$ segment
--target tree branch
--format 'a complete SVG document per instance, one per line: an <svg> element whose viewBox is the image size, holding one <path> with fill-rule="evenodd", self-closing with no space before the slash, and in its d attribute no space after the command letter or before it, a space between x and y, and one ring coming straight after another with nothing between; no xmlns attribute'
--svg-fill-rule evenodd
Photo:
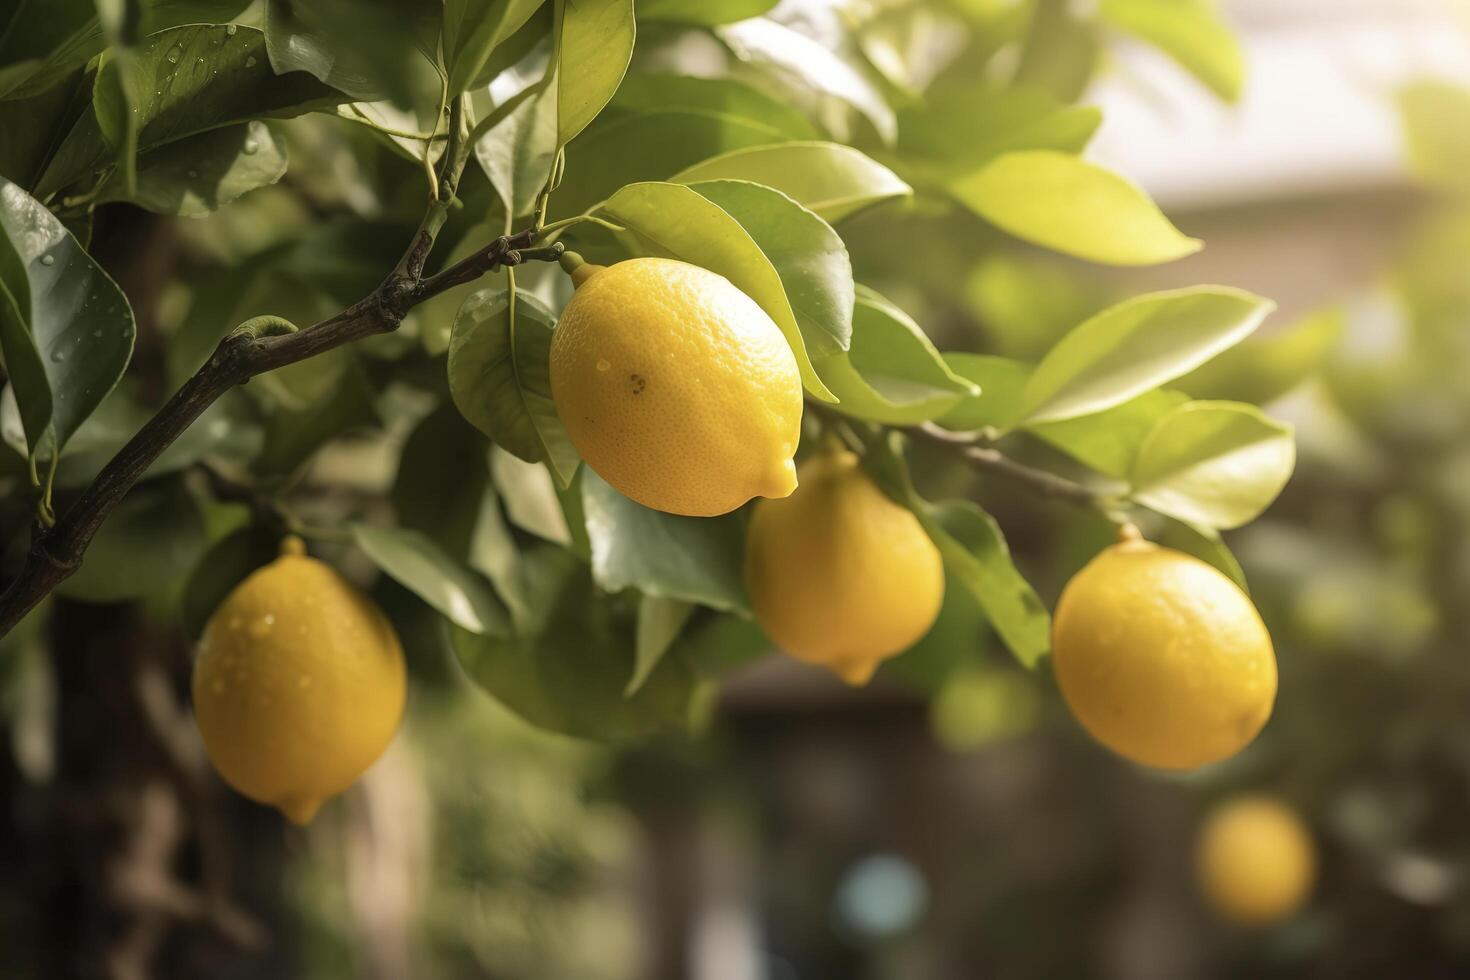
<svg viewBox="0 0 1470 980"><path fill-rule="evenodd" d="M1107 495L1096 492L1081 484L1049 472L1033 468L1012 459L991 446L981 444L969 435L952 432L932 423L924 423L905 429L909 434L926 441L953 449L968 463L978 469L997 474L1026 486L1044 496L1060 499L1079 506L1105 510L1110 501Z"/></svg>
<svg viewBox="0 0 1470 980"><path fill-rule="evenodd" d="M438 233L446 220L471 147L462 98L451 107L449 136L441 165L439 195L430 205L404 255L384 282L372 293L336 315L296 332L233 331L221 341L210 358L103 468L94 480L51 529L33 525L31 545L22 570L0 596L0 637L4 636L38 603L79 567L86 549L104 521L157 458L221 395L254 376L310 358L356 340L395 330L412 307L452 287L469 282L498 267L515 265L530 259L554 260L561 250L560 245L534 249L535 229L503 237L432 277L423 278L423 270Z"/></svg>

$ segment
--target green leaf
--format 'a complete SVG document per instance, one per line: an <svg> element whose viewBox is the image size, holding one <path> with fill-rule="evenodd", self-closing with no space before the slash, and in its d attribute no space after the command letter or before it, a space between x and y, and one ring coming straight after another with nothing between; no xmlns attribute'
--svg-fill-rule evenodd
<svg viewBox="0 0 1470 980"><path fill-rule="evenodd" d="M1076 101L1094 76L1102 56L1102 45L1097 26L1087 8L1061 0L1037 0L1027 6L1031 13L1012 80L1015 84L1043 88L1058 100L1068 103Z"/></svg>
<svg viewBox="0 0 1470 980"><path fill-rule="evenodd" d="M403 107L414 104L427 94L439 101L441 81L434 67L442 8L440 3L386 2L364 3L359 0L266 0L265 35L271 65L279 76L302 71L361 102L389 100Z"/></svg>
<svg viewBox="0 0 1470 980"><path fill-rule="evenodd" d="M545 0L444 0L443 36L442 41L444 62L448 70L448 95L452 97L469 89L496 47L511 36L536 12Z"/></svg>
<svg viewBox="0 0 1470 980"><path fill-rule="evenodd" d="M1407 159L1416 177L1429 184L1454 189L1470 186L1470 120L1470 87L1438 81L1419 81L1403 87L1396 95L1402 123Z"/></svg>
<svg viewBox="0 0 1470 980"><path fill-rule="evenodd" d="M146 65L133 48L115 47L104 52L95 78L94 91L94 112L100 131L114 153L115 176L129 194L136 189L140 108L147 103L149 78Z"/></svg>
<svg viewBox="0 0 1470 980"><path fill-rule="evenodd" d="M808 350L814 358L847 350L851 339L854 290L851 267L846 247L833 229L821 218L777 190L747 181L720 180L695 183L692 188L737 220L777 270Z"/></svg>
<svg viewBox="0 0 1470 980"><path fill-rule="evenodd" d="M732 150L688 167L669 179L673 182L691 184L703 181L727 179L748 181L774 188L832 223L882 201L911 195L913 190L890 170L851 147L829 142L801 141Z"/></svg>
<svg viewBox="0 0 1470 980"><path fill-rule="evenodd" d="M640 19L666 21L707 26L713 26L735 22L766 13L777 4L777 0L641 0L637 5L637 12Z"/></svg>
<svg viewBox="0 0 1470 980"><path fill-rule="evenodd" d="M426 534L458 561L468 558L475 530L480 521L485 492L489 486L488 447L482 437L449 402L442 403L422 420L405 441L390 495L401 527Z"/></svg>
<svg viewBox="0 0 1470 980"><path fill-rule="evenodd" d="M593 577L599 587L611 593L634 587L647 596L681 600L727 611L750 611L742 576L744 534L742 517L735 515L706 519L677 516L646 508L624 497L590 470L582 476L582 495L586 526L591 545Z"/></svg>
<svg viewBox="0 0 1470 980"><path fill-rule="evenodd" d="M131 357L135 333L133 314L123 293L45 207L13 184L0 177L0 344L33 458L50 433L52 452L58 452L114 387Z"/></svg>
<svg viewBox="0 0 1470 980"><path fill-rule="evenodd" d="M1158 389L1143 394L1104 411L1086 416L1035 425L1028 428L1028 432L1066 453L1097 472L1121 480L1128 478L1140 448L1160 419L1190 399L1182 392Z"/></svg>
<svg viewBox="0 0 1470 980"><path fill-rule="evenodd" d="M826 401L835 400L814 370L792 307L775 267L736 219L694 190L683 185L649 182L626 186L609 199L602 210L648 245L650 253L675 257L723 275L753 299L770 315L792 346L807 391Z"/></svg>
<svg viewBox="0 0 1470 980"><path fill-rule="evenodd" d="M566 145L586 127L612 98L626 71L634 49L635 25L633 0L561 0L558 7L560 44L557 72L558 108L558 137L560 145Z"/></svg>
<svg viewBox="0 0 1470 980"><path fill-rule="evenodd" d="M98 201L128 201L156 213L201 217L257 188L275 183L287 171L286 149L264 122L253 121L208 132L153 150L139 158L136 190L129 192L115 172L98 189Z"/></svg>
<svg viewBox="0 0 1470 980"><path fill-rule="evenodd" d="M1250 334L1274 307L1274 303L1243 291L1213 285L1141 295L1120 303L1090 318L1062 339L1039 364L1026 385L1020 420L1021 425L1071 418L1102 411L1185 374Z"/></svg>
<svg viewBox="0 0 1470 980"><path fill-rule="evenodd" d="M965 353L945 353L943 358L954 373L978 386L978 394L964 399L936 420L940 425L958 431L970 431L990 427L1001 429L1011 428L1021 413L1025 386L1033 370L1030 365L1009 358Z"/></svg>
<svg viewBox="0 0 1470 980"><path fill-rule="evenodd" d="M56 588L57 594L93 602L116 602L169 594L176 580L195 565L206 546L205 525L198 504L179 479L152 481L134 488L105 521L89 545L80 569Z"/></svg>
<svg viewBox="0 0 1470 980"><path fill-rule="evenodd" d="M546 462L561 486L568 486L579 459L560 421L551 394L549 375L550 344L554 321L551 312L530 295L492 288L477 291L466 300L456 317L448 353L448 374L452 399L466 419L508 451L529 462Z"/></svg>
<svg viewBox="0 0 1470 980"><path fill-rule="evenodd" d="M627 740L689 730L699 688L695 676L679 657L664 656L632 697L624 697L636 665L634 614L623 599L597 596L588 568L563 549L543 545L524 554L531 620L508 640L452 629L452 645L467 674L496 700L534 725L571 736L604 740Z"/></svg>
<svg viewBox="0 0 1470 980"><path fill-rule="evenodd" d="M894 113L875 84L819 42L786 26L764 18L754 18L716 28L715 32L740 61L762 66L798 79L805 88L846 103L867 117L882 140L892 143L896 136L896 123Z"/></svg>
<svg viewBox="0 0 1470 980"><path fill-rule="evenodd" d="M1025 240L1097 263L1126 266L1155 264L1175 260L1198 251L1202 243L1181 234L1138 187L1119 175L1067 153L1044 150L1005 153L973 172L949 181L948 189L963 205L1002 229Z"/></svg>
<svg viewBox="0 0 1470 980"><path fill-rule="evenodd" d="M1232 580L1245 592L1250 593L1243 569L1215 528L1177 520L1170 519L1165 522L1164 530L1157 538L1157 544L1189 554L1213 566Z"/></svg>
<svg viewBox="0 0 1470 980"><path fill-rule="evenodd" d="M47 90L27 99L0 100L0 131L7 135L0 143L0 175L25 188L33 187L41 175L60 141L82 117L92 115L93 78L79 69Z"/></svg>
<svg viewBox="0 0 1470 980"><path fill-rule="evenodd" d="M557 544L572 547L573 535L552 477L545 466L524 461L497 446L492 452L491 467L494 482L504 501L509 521L523 530Z"/></svg>
<svg viewBox="0 0 1470 980"><path fill-rule="evenodd" d="M839 400L838 410L855 417L890 425L910 425L939 417L968 397L977 397L981 389L952 371L921 329L903 311L869 288L858 286L853 316L853 333L849 352L816 358L816 369Z"/></svg>
<svg viewBox="0 0 1470 980"><path fill-rule="evenodd" d="M696 607L681 600L649 595L643 595L639 601L636 637L634 672L625 691L625 697L631 697L640 689L652 671L671 647Z"/></svg>
<svg viewBox="0 0 1470 980"><path fill-rule="evenodd" d="M1159 421L1140 449L1131 474L1132 498L1141 504L1183 521L1214 528L1234 528L1254 520L1276 497L1289 478L1296 458L1291 426L1272 420L1254 406L1228 402L1194 402L1181 406Z"/></svg>
<svg viewBox="0 0 1470 980"><path fill-rule="evenodd" d="M531 213L550 173L556 154L557 143L554 89L533 86L510 98L520 103L474 144L476 159L503 203L507 214L514 217ZM490 92L494 94L496 86L492 85Z"/></svg>
<svg viewBox="0 0 1470 980"><path fill-rule="evenodd" d="M707 113L737 118L760 124L781 134L781 138L797 140L815 140L821 135L811 121L799 110L759 89L733 78L709 78L660 72L639 72L626 77L609 106L605 117L679 110Z"/></svg>
<svg viewBox="0 0 1470 980"><path fill-rule="evenodd" d="M1020 662L1027 667L1033 667L1050 651L1050 616L1036 593L1015 567L999 525L978 506L968 501L953 501L916 508L916 513L943 556L947 573L969 590L984 612L990 624Z"/></svg>
<svg viewBox="0 0 1470 980"><path fill-rule="evenodd" d="M1339 307L1313 313L1281 330L1272 331L1269 335L1257 334L1175 381L1174 386L1198 399L1243 401L1255 404L1266 404L1291 391L1323 367L1344 332L1345 312Z"/></svg>
<svg viewBox="0 0 1470 980"><path fill-rule="evenodd" d="M508 614L481 578L453 558L425 534L407 529L353 524L351 528L354 540L382 571L413 592L457 626L476 634L509 635Z"/></svg>
<svg viewBox="0 0 1470 980"><path fill-rule="evenodd" d="M583 212L606 200L624 186L646 180L661 180L711 156L736 148L769 144L789 138L779 129L763 121L700 109L675 109L635 114L598 122L566 150L566 175L552 202L552 215L562 217Z"/></svg>
<svg viewBox="0 0 1470 980"><path fill-rule="evenodd" d="M258 118L292 116L345 101L345 96L304 73L275 74L266 55L264 35L254 28L216 25L191 25L148 36L138 50L138 63L149 97L138 108L138 149L142 152L201 133ZM94 114L84 115L65 137L38 182L35 193L43 198L104 168L112 155Z"/></svg>
<svg viewBox="0 0 1470 980"><path fill-rule="evenodd" d="M1101 0L1098 12L1101 19L1153 45L1171 57L1223 99L1231 103L1238 100L1243 86L1244 58L1234 34L1220 18L1214 0Z"/></svg>

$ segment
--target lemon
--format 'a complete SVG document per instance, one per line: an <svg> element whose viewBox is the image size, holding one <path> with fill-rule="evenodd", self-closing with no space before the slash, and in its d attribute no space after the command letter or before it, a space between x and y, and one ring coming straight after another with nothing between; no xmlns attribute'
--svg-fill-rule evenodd
<svg viewBox="0 0 1470 980"><path fill-rule="evenodd" d="M798 659L831 669L851 685L866 684L882 660L908 649L928 631L938 616L945 589L941 556L913 514L888 498L863 472L856 456L847 451L826 451L802 464L799 488L787 498L758 502L748 529L744 572L757 622L774 642Z"/></svg>
<svg viewBox="0 0 1470 980"><path fill-rule="evenodd" d="M754 496L784 497L797 486L792 458L799 440L803 393L795 356L778 327L756 303L722 276L688 263L658 258L637 258L606 267L583 265L572 273L579 285L554 331L550 356L550 387L560 417L579 455L605 480L629 498L651 508L682 515L711 516L730 512Z"/></svg>
<svg viewBox="0 0 1470 980"><path fill-rule="evenodd" d="M1253 739L1270 717L1277 686L1276 664L1270 637L1250 599L1231 580L1211 566L1188 555L1141 540L1130 525L1119 543L1100 553L1067 584L1058 603L1053 624L1053 666L1063 697L1081 724L1100 742L1131 761L1166 769L1189 770L1233 755Z"/></svg>
<svg viewBox="0 0 1470 980"><path fill-rule="evenodd" d="M194 667L192 689L196 718L208 755L224 779L246 797L275 806L297 824L309 823L322 803L350 786L387 748L401 719L405 700L405 663L399 641L383 613L330 566L305 555L300 539L288 538L278 559L250 575L227 596L207 623Z"/></svg>
<svg viewBox="0 0 1470 980"><path fill-rule="evenodd" d="M1282 921L1297 911L1308 895L1315 879L1316 857L1312 836L1294 811L1278 801L1261 795L1235 798L1212 813L1201 829L1196 850L1197 881L1205 899L1224 919L1244 925L1263 925Z"/></svg>

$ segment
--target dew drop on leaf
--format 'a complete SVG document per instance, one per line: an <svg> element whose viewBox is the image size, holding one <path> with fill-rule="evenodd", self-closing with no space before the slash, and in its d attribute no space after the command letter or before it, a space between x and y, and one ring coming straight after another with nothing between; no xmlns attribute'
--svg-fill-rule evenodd
<svg viewBox="0 0 1470 980"><path fill-rule="evenodd" d="M44 266L51 266L55 264L55 256L49 253L41 256L40 263Z"/></svg>
<svg viewBox="0 0 1470 980"><path fill-rule="evenodd" d="M51 361L58 363L63 362L66 357L66 353L63 351L58 349L53 351L50 356Z"/></svg>
<svg viewBox="0 0 1470 980"><path fill-rule="evenodd" d="M181 45L175 45L167 51L165 57L166 61L171 64L177 64L182 56L183 50Z"/></svg>
<svg viewBox="0 0 1470 980"><path fill-rule="evenodd" d="M226 26L226 34L229 38L235 36L238 30L238 26L235 24L230 24Z"/></svg>
<svg viewBox="0 0 1470 980"><path fill-rule="evenodd" d="M253 155L258 151L259 147L258 142L253 139L247 139L243 145L243 152L247 155Z"/></svg>

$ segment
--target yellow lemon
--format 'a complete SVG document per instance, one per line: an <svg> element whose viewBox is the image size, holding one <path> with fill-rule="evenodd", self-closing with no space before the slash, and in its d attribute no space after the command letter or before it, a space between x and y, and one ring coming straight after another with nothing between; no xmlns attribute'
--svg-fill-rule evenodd
<svg viewBox="0 0 1470 980"><path fill-rule="evenodd" d="M628 497L650 508L691 516L712 516L732 511L754 496L784 497L797 485L792 458L799 440L803 393L795 356L778 327L756 303L722 276L687 263L659 258L637 258L606 267L582 265L572 273L578 287L554 331L550 356L550 385L557 410L579 455L606 481Z"/></svg>
<svg viewBox="0 0 1470 980"><path fill-rule="evenodd" d="M206 624L193 672L192 691L197 723L212 762L226 781L246 797L277 807L295 823L307 824L324 801L348 788L386 749L398 726L405 704L405 665L400 643L382 611L331 567L306 555L299 539L289 538L276 561L250 575L228 595Z"/></svg>
<svg viewBox="0 0 1470 980"><path fill-rule="evenodd" d="M1101 552L1067 584L1057 605L1053 629L1053 665L1062 695L1079 722L1102 744L1132 761L1160 768L1188 770L1234 755L1254 738L1270 717L1277 686L1276 662L1270 638L1253 604L1237 585L1213 567L1193 557L1143 541L1130 526L1119 543Z"/></svg>
<svg viewBox="0 0 1470 980"><path fill-rule="evenodd" d="M854 686L866 683L883 660L904 651L924 636L938 616L945 589L941 556L913 514L890 499L862 472L857 457L847 451L825 452L802 464L799 489L784 499L760 501L748 527L744 573L757 621L774 642L798 659L826 667Z"/></svg>
<svg viewBox="0 0 1470 980"><path fill-rule="evenodd" d="M1203 896L1223 918L1244 925L1263 925L1282 921L1298 910L1308 895L1315 879L1316 852L1310 833L1293 810L1272 798L1252 796L1231 800L1211 814L1200 831L1196 853L1197 880Z"/></svg>

